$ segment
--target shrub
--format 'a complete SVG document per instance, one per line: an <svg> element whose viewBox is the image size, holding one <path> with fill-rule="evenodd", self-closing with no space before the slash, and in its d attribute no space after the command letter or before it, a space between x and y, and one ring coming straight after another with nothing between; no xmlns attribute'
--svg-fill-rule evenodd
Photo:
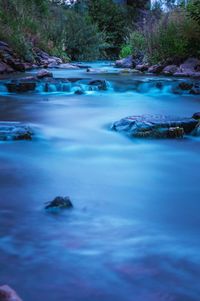
<svg viewBox="0 0 200 301"><path fill-rule="evenodd" d="M125 58L131 55L132 55L133 51L132 46L130 44L126 44L122 46L120 53L120 58Z"/></svg>
<svg viewBox="0 0 200 301"><path fill-rule="evenodd" d="M132 48L132 53L137 56L139 56L142 54L147 58L150 63L156 63L168 60L168 59L176 61L176 60L180 61L190 56L200 56L200 26L197 21L192 18L187 13L184 9L179 8L167 13L164 13L160 19L153 22L151 17L147 22L142 30L138 31L134 31L130 36L128 43Z"/></svg>

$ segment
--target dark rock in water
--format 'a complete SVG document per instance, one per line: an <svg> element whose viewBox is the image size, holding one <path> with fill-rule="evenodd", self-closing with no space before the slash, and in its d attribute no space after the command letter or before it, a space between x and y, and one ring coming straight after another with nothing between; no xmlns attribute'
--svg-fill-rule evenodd
<svg viewBox="0 0 200 301"><path fill-rule="evenodd" d="M45 207L45 209L49 210L50 209L54 210L55 209L68 209L73 208L72 202L71 201L69 197L63 197L59 196L57 197L52 201L47 203Z"/></svg>
<svg viewBox="0 0 200 301"><path fill-rule="evenodd" d="M21 93L30 91L34 91L36 88L36 82L34 81L29 80L25 79L27 80L14 80L10 82L5 84L5 85L7 88L8 92L15 93Z"/></svg>
<svg viewBox="0 0 200 301"><path fill-rule="evenodd" d="M81 88L77 88L79 89L75 90L74 94L79 95L83 95L85 93Z"/></svg>
<svg viewBox="0 0 200 301"><path fill-rule="evenodd" d="M197 112L193 114L192 118L198 120L200 120L200 112Z"/></svg>
<svg viewBox="0 0 200 301"><path fill-rule="evenodd" d="M91 86L95 86L100 90L104 90L105 92L108 88L108 86L106 80L92 80L94 81L90 81L89 84Z"/></svg>
<svg viewBox="0 0 200 301"><path fill-rule="evenodd" d="M200 95L200 87L196 86L193 86L191 90L190 89L190 94L196 95Z"/></svg>
<svg viewBox="0 0 200 301"><path fill-rule="evenodd" d="M141 116L133 116L121 119L113 124L112 129L119 132L124 132L133 137L137 137L160 138L174 138L183 137L184 133L189 134L194 130L198 123L198 121L192 118L184 118L174 117L159 115L143 115Z"/></svg>
<svg viewBox="0 0 200 301"><path fill-rule="evenodd" d="M188 90L192 89L193 85L193 83L191 82L184 81L180 83L179 84L179 88L182 90Z"/></svg>
<svg viewBox="0 0 200 301"><path fill-rule="evenodd" d="M22 300L12 288L7 285L2 285L4 286L0 286L0 301L22 301Z"/></svg>
<svg viewBox="0 0 200 301"><path fill-rule="evenodd" d="M136 65L133 60L133 56L129 56L120 60L117 60L115 64L116 67L121 68L135 68Z"/></svg>
<svg viewBox="0 0 200 301"><path fill-rule="evenodd" d="M40 70L37 74L36 76L38 79L42 79L47 77L48 79L49 77L52 78L53 77L53 73L46 70Z"/></svg>
<svg viewBox="0 0 200 301"><path fill-rule="evenodd" d="M30 127L19 122L0 122L0 141L4 141L21 140L31 140L33 135L33 133Z"/></svg>

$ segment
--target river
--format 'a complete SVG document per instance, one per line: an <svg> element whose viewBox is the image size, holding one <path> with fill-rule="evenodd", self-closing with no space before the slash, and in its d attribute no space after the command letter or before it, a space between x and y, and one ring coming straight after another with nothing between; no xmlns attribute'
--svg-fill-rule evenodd
<svg viewBox="0 0 200 301"><path fill-rule="evenodd" d="M116 74L108 64L94 64L108 71L104 74L88 75L84 69L76 70L54 70L54 77L105 78L110 84L109 91L95 91L81 95L63 92L55 93L43 93L7 94L2 92L0 98L0 120L23 121L37 126L37 134L32 141L0 142L0 284L7 284L15 289L24 301L189 301L200 301L200 219L199 215L200 209L200 138L187 138L180 140L155 140L131 139L110 130L111 123L126 116L145 114L159 114L189 116L200 110L200 101L198 96L172 94L166 90L159 92L153 89L136 92L128 88L138 79L136 75L126 74ZM74 205L74 209L56 214L45 213L44 204L58 195L70 196ZM169 80L165 78L166 86Z"/></svg>

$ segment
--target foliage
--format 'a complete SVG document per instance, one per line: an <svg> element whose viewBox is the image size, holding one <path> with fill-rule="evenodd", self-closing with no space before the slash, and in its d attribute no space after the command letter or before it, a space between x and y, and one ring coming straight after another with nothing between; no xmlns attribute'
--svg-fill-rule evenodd
<svg viewBox="0 0 200 301"><path fill-rule="evenodd" d="M73 9L66 9L65 7L52 3L48 0L0 0L0 39L7 41L12 48L21 56L31 61L34 61L34 47L38 47L47 52L53 55L58 55L63 58L71 57L71 59L82 60L86 60L99 58L100 54L106 46L103 33L99 33L98 29L96 24L92 24L87 15L83 14L79 14Z"/></svg>
<svg viewBox="0 0 200 301"><path fill-rule="evenodd" d="M199 25L200 23L200 1L198 0L191 0L188 5L187 8L189 15L197 22L198 22Z"/></svg>
<svg viewBox="0 0 200 301"><path fill-rule="evenodd" d="M132 48L132 54L138 56L142 54L147 58L150 63L156 63L168 60L169 59L176 61L176 59L181 60L187 57L192 56L200 56L200 27L197 22L188 15L185 10L180 8L177 8L171 11L163 13L160 19L155 20L151 18L147 20L145 25L141 31L141 29L133 32L129 37L128 46Z"/></svg>
<svg viewBox="0 0 200 301"><path fill-rule="evenodd" d="M120 58L125 58L131 55L132 55L133 51L132 46L130 44L126 44L122 46L120 53Z"/></svg>

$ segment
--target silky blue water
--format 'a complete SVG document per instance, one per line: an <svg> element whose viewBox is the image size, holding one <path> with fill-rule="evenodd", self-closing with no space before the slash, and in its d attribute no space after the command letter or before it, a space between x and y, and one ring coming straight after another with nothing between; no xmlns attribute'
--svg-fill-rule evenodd
<svg viewBox="0 0 200 301"><path fill-rule="evenodd" d="M129 74L115 75L116 70L108 66L104 75L89 75L83 70L55 70L54 75L58 77L103 78L110 82L110 91L96 91L83 95L76 95L68 93L46 93L12 95L1 92L0 101L0 120L22 121L32 124L35 128L36 134L33 141L0 142L0 284L8 284L15 289L24 301L37 301L42 300L57 301L200 301L199 281L200 277L200 197L200 172L200 138L186 138L182 140L132 140L118 133L110 131L111 123L123 117L138 114L159 114L189 116L200 110L200 100L198 96L188 96L174 95L166 89L161 92L149 89L137 93L125 88L136 80L136 76ZM58 195L70 195L75 209L57 214L49 214L44 211L44 203L51 200Z"/></svg>

